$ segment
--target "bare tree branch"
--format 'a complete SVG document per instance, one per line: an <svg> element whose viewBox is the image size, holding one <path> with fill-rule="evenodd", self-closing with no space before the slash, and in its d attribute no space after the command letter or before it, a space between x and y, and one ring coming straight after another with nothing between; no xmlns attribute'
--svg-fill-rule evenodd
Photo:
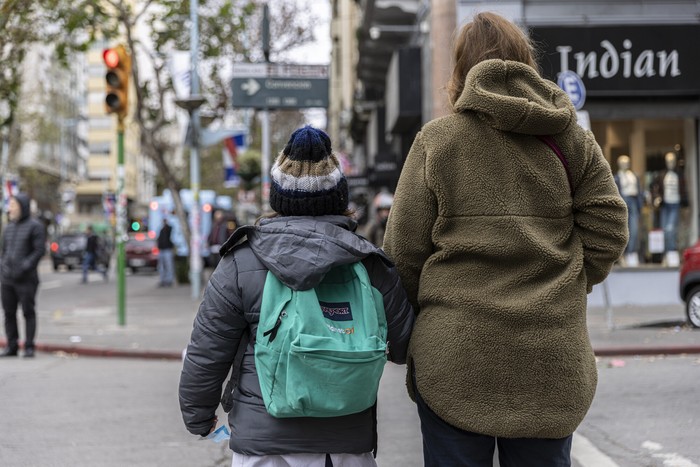
<svg viewBox="0 0 700 467"><path fill-rule="evenodd" d="M142 10L137 14L134 17L133 23L136 24L140 19L146 12L154 0L147 0L147 1Z"/></svg>

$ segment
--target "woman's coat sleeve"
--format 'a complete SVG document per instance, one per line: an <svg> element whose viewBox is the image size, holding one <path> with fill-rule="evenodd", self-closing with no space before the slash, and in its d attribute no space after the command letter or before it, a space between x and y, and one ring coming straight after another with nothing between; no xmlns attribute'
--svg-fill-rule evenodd
<svg viewBox="0 0 700 467"><path fill-rule="evenodd" d="M573 200L574 227L583 245L584 265L587 281L587 289L590 293L593 286L603 281L609 273L615 261L619 259L628 241L627 208L617 189L611 170L592 134L588 131L585 142L585 165L580 179L575 182L575 192Z"/></svg>

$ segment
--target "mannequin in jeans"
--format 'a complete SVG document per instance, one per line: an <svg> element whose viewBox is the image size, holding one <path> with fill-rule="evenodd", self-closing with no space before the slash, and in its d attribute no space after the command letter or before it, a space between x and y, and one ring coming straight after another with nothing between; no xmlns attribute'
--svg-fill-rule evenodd
<svg viewBox="0 0 700 467"><path fill-rule="evenodd" d="M679 257L677 247L677 236L680 210L681 204L684 200L684 182L681 176L676 170L677 164L677 158L675 152L667 152L665 158L666 170L657 177L654 188L654 207L660 209L660 224L664 231L665 259L666 266L678 266L679 262Z"/></svg>
<svg viewBox="0 0 700 467"><path fill-rule="evenodd" d="M625 252L625 265L632 267L636 267L639 263L638 256L638 238L639 218L643 202L642 192L639 180L635 174L630 168L630 158L626 155L620 155L617 160L617 164L618 170L614 177L616 184L621 195L627 206L628 215L629 240Z"/></svg>

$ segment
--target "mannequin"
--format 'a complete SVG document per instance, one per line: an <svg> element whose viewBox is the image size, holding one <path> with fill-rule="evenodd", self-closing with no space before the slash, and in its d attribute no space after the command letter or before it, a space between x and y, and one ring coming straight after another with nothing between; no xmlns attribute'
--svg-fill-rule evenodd
<svg viewBox="0 0 700 467"><path fill-rule="evenodd" d="M679 255L677 249L677 233L681 203L685 201L684 182L677 170L677 158L675 152L668 152L665 156L665 161L666 169L657 177L653 191L654 197L654 207L660 208L660 224L664 231L665 259L666 266L679 266Z"/></svg>
<svg viewBox="0 0 700 467"><path fill-rule="evenodd" d="M628 210L628 218L629 240L625 253L625 265L635 267L639 264L637 249L638 251L638 236L639 218L643 202L642 192L638 177L634 173L630 168L630 158L626 155L620 155L617 160L617 164L618 170L614 177L615 182L621 195L627 206Z"/></svg>

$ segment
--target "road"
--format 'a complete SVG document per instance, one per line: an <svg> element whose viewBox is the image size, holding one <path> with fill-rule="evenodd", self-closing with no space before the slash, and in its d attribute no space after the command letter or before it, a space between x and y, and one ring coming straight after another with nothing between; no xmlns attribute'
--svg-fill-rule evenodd
<svg viewBox="0 0 700 467"><path fill-rule="evenodd" d="M700 463L700 444L697 439L700 428L700 404L697 399L700 386L700 356L661 357L617 359L606 358L599 361L599 383L594 403L578 431L615 462L620 467L698 467Z"/></svg>

